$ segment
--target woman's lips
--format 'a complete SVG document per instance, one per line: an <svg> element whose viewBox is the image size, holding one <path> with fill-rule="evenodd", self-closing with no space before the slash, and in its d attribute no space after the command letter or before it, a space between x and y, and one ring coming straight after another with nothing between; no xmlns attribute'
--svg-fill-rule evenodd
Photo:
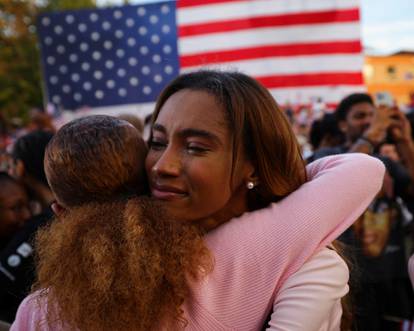
<svg viewBox="0 0 414 331"><path fill-rule="evenodd" d="M151 189L152 196L160 200L166 200L168 201L182 198L187 196L186 192L180 189L175 187L158 185L154 185Z"/></svg>

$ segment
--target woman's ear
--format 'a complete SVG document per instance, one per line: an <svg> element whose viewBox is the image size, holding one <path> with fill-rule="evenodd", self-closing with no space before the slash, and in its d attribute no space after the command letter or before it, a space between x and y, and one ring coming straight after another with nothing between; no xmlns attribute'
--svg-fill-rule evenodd
<svg viewBox="0 0 414 331"><path fill-rule="evenodd" d="M250 162L247 164L245 182L248 183L250 182L254 184L254 186L260 185L259 184L259 178L258 176L255 168L251 162Z"/></svg>
<svg viewBox="0 0 414 331"><path fill-rule="evenodd" d="M51 208L53 212L56 216L59 216L65 212L66 208L65 208L57 202L56 201L51 204Z"/></svg>

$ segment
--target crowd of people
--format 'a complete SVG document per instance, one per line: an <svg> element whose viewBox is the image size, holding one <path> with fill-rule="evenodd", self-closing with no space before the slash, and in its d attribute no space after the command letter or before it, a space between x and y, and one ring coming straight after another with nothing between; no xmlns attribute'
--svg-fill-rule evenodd
<svg viewBox="0 0 414 331"><path fill-rule="evenodd" d="M56 130L47 114L34 111L29 125L22 129L2 133L0 183L0 321L12 324L11 330L149 330L153 329L222 330L400 330L411 325L414 318L414 294L407 267L408 259L413 252L414 168L413 116L402 112L396 107L377 106L369 94L355 93L341 100L334 112L321 112L312 120L304 120L300 112L280 108L267 90L251 77L235 72L200 71L179 76L166 87L159 97L152 117L144 120L130 114L116 117L97 115L77 119Z"/></svg>

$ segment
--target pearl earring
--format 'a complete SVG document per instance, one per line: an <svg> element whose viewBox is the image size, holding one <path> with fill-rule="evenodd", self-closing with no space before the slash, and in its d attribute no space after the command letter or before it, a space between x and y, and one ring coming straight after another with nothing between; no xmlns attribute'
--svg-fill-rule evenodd
<svg viewBox="0 0 414 331"><path fill-rule="evenodd" d="M250 181L248 183L247 181L246 187L250 190L254 188L255 186L254 182Z"/></svg>

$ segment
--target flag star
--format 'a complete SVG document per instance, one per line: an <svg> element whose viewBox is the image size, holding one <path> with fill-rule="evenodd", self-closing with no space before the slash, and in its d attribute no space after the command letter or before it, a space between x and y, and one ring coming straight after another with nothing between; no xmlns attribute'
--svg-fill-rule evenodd
<svg viewBox="0 0 414 331"><path fill-rule="evenodd" d="M122 49L118 49L116 52L117 57L121 58L125 55L125 51Z"/></svg>
<svg viewBox="0 0 414 331"><path fill-rule="evenodd" d="M45 38L44 41L46 45L51 45L53 43L53 39L52 38L48 36L48 37Z"/></svg>
<svg viewBox="0 0 414 331"><path fill-rule="evenodd" d="M128 38L127 42L130 47L131 45L131 47L135 46L136 42L134 38Z"/></svg>
<svg viewBox="0 0 414 331"><path fill-rule="evenodd" d="M117 75L120 77L124 77L126 74L126 70L122 68L121 68L117 70Z"/></svg>
<svg viewBox="0 0 414 331"><path fill-rule="evenodd" d="M148 75L150 72L150 68L147 66L143 66L141 70L141 71L144 75Z"/></svg>
<svg viewBox="0 0 414 331"><path fill-rule="evenodd" d="M65 65L61 65L59 68L59 71L63 74L67 73L68 70L66 66Z"/></svg>
<svg viewBox="0 0 414 331"><path fill-rule="evenodd" d="M69 60L74 63L77 62L78 58L79 57L75 54L71 54L69 57Z"/></svg>
<svg viewBox="0 0 414 331"><path fill-rule="evenodd" d="M168 25L163 25L162 27L162 31L164 34L168 34L171 30L170 26Z"/></svg>
<svg viewBox="0 0 414 331"><path fill-rule="evenodd" d="M85 52L89 49L89 45L87 43L83 42L82 42L79 47L81 51Z"/></svg>
<svg viewBox="0 0 414 331"><path fill-rule="evenodd" d="M113 80L108 80L106 83L107 88L111 89L115 87L115 81Z"/></svg>
<svg viewBox="0 0 414 331"><path fill-rule="evenodd" d="M74 16L72 15L66 15L65 20L68 24L70 24L74 22Z"/></svg>
<svg viewBox="0 0 414 331"><path fill-rule="evenodd" d="M57 76L51 76L49 79L50 83L53 85L57 84L58 80L59 80Z"/></svg>
<svg viewBox="0 0 414 331"><path fill-rule="evenodd" d="M149 50L147 46L141 46L140 48L140 52L143 56L144 55L148 54Z"/></svg>
<svg viewBox="0 0 414 331"><path fill-rule="evenodd" d="M56 51L60 54L64 54L66 50L64 46L63 45L59 45L56 49Z"/></svg>
<svg viewBox="0 0 414 331"><path fill-rule="evenodd" d="M138 60L136 58L132 57L128 59L128 62L130 66L135 66L138 62Z"/></svg>
<svg viewBox="0 0 414 331"><path fill-rule="evenodd" d="M54 28L54 32L59 35L60 34L62 34L63 30L63 29L60 25L56 25Z"/></svg>
<svg viewBox="0 0 414 331"><path fill-rule="evenodd" d="M90 15L90 19L92 22L96 22L99 18L98 14L96 13L91 13Z"/></svg>
<svg viewBox="0 0 414 331"><path fill-rule="evenodd" d="M110 22L106 21L102 23L102 29L108 31L106 30L110 30L111 26Z"/></svg>
<svg viewBox="0 0 414 331"><path fill-rule="evenodd" d="M163 79L161 75L158 74L154 76L154 81L157 83L161 83Z"/></svg>
<svg viewBox="0 0 414 331"><path fill-rule="evenodd" d="M59 96L58 95L54 95L56 96L53 96L52 100L53 102L58 104L58 102L59 104L61 100Z"/></svg>
<svg viewBox="0 0 414 331"><path fill-rule="evenodd" d="M50 18L48 17L44 17L42 20L42 25L45 26L49 26L50 24Z"/></svg>
<svg viewBox="0 0 414 331"><path fill-rule="evenodd" d="M129 27L133 27L135 23L133 19L132 18L128 18L126 21L126 26Z"/></svg>
<svg viewBox="0 0 414 331"><path fill-rule="evenodd" d="M167 65L166 67L165 65L164 71L168 74L172 74L173 72L173 67L171 65Z"/></svg>
<svg viewBox="0 0 414 331"><path fill-rule="evenodd" d="M72 81L74 82L78 82L80 79L80 75L77 73L73 73L71 76Z"/></svg>
<svg viewBox="0 0 414 331"><path fill-rule="evenodd" d="M122 18L123 15L121 11L120 10L116 10L113 15L115 19L119 19Z"/></svg>
<svg viewBox="0 0 414 331"><path fill-rule="evenodd" d="M157 64L161 62L161 56L158 54L154 54L156 55L153 55L152 59L154 63L158 63Z"/></svg>
<svg viewBox="0 0 414 331"><path fill-rule="evenodd" d="M161 8L161 12L164 14L168 14L170 11L170 7L167 5L163 5Z"/></svg>
<svg viewBox="0 0 414 331"><path fill-rule="evenodd" d="M97 32L93 32L91 35L91 39L95 41L98 41L100 38L100 34Z"/></svg>
<svg viewBox="0 0 414 331"><path fill-rule="evenodd" d="M146 9L143 7L139 7L137 10L137 14L142 17L143 16L147 15L146 14Z"/></svg>
<svg viewBox="0 0 414 331"><path fill-rule="evenodd" d="M172 47L170 45L167 45L163 46L163 52L166 54L170 54L172 51Z"/></svg>
<svg viewBox="0 0 414 331"><path fill-rule="evenodd" d="M86 62L83 62L81 66L82 70L87 71L90 69L90 64Z"/></svg>
<svg viewBox="0 0 414 331"><path fill-rule="evenodd" d="M107 60L105 63L105 67L108 69L112 69L114 66L114 62L110 60Z"/></svg>
<svg viewBox="0 0 414 331"><path fill-rule="evenodd" d="M52 56L48 56L47 59L47 63L51 65L53 65L55 62L55 58Z"/></svg>
<svg viewBox="0 0 414 331"><path fill-rule="evenodd" d="M151 42L154 44L158 44L160 41L160 37L157 35L155 34L151 36Z"/></svg>
<svg viewBox="0 0 414 331"><path fill-rule="evenodd" d="M98 80L99 80L103 77L103 73L102 72L98 70L99 71L95 71L94 74L94 78Z"/></svg>
<svg viewBox="0 0 414 331"><path fill-rule="evenodd" d="M89 82L87 81L83 83L83 86L84 90L88 91L92 89L92 84Z"/></svg>
<svg viewBox="0 0 414 331"><path fill-rule="evenodd" d="M121 88L119 89L118 90L118 94L123 97L126 96L127 92L125 88Z"/></svg>
<svg viewBox="0 0 414 331"><path fill-rule="evenodd" d="M149 95L152 91L151 87L149 86L144 86L144 88L142 90L144 94Z"/></svg>
<svg viewBox="0 0 414 331"><path fill-rule="evenodd" d="M97 61L101 59L102 56L100 52L98 51L94 51L92 55L92 58Z"/></svg>
<svg viewBox="0 0 414 331"><path fill-rule="evenodd" d="M132 86L136 86L140 83L139 82L138 78L134 77L131 77L129 81Z"/></svg>
<svg viewBox="0 0 414 331"><path fill-rule="evenodd" d="M78 30L81 32L85 32L87 29L87 28L86 24L82 23L81 22L78 26Z"/></svg>
<svg viewBox="0 0 414 331"><path fill-rule="evenodd" d="M104 92L100 90L97 90L95 93L95 97L98 99L102 99L104 96Z"/></svg>
<svg viewBox="0 0 414 331"><path fill-rule="evenodd" d="M73 96L76 101L81 101L82 99L82 95L79 93L74 93L74 95Z"/></svg>
<svg viewBox="0 0 414 331"><path fill-rule="evenodd" d="M148 31L146 27L145 26L141 26L138 30L138 33L142 36L146 35Z"/></svg>
<svg viewBox="0 0 414 331"><path fill-rule="evenodd" d="M74 43L76 40L76 36L72 34L68 35L67 39L69 43Z"/></svg>
<svg viewBox="0 0 414 331"><path fill-rule="evenodd" d="M108 50L112 49L112 42L110 40L106 40L103 45L104 45L104 48Z"/></svg>
<svg viewBox="0 0 414 331"><path fill-rule="evenodd" d="M123 31L121 30L116 30L115 33L115 37L118 37L116 38L121 39L124 35Z"/></svg>
<svg viewBox="0 0 414 331"><path fill-rule="evenodd" d="M159 19L158 16L154 15L151 15L150 18L150 23L154 24L158 23Z"/></svg>
<svg viewBox="0 0 414 331"><path fill-rule="evenodd" d="M62 91L67 94L70 93L71 89L69 85L63 85L62 87Z"/></svg>

